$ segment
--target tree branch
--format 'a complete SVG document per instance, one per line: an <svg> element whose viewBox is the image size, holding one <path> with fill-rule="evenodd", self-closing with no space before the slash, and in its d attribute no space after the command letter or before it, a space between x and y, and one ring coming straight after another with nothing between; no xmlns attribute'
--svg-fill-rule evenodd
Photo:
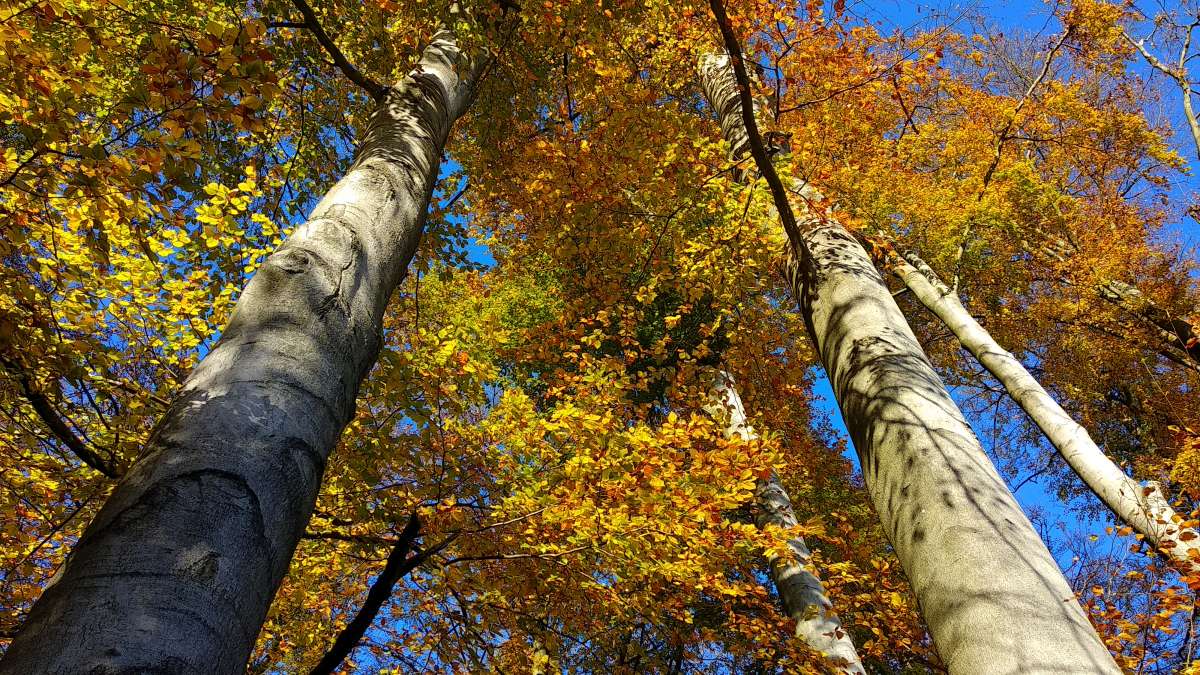
<svg viewBox="0 0 1200 675"><path fill-rule="evenodd" d="M18 164L9 175L2 181L0 181L0 186L7 186L13 183L13 182L21 171L49 149L44 146L33 151L30 156Z"/></svg>
<svg viewBox="0 0 1200 675"><path fill-rule="evenodd" d="M371 545L395 545L399 540L372 535L362 534L350 534L334 530L316 531L309 530L302 535L302 539L313 540L328 540Z"/></svg>
<svg viewBox="0 0 1200 675"><path fill-rule="evenodd" d="M1147 63L1153 68L1165 74L1172 79L1178 81L1181 76L1146 49L1144 40L1135 40L1126 30L1122 29L1122 35L1140 54Z"/></svg>
<svg viewBox="0 0 1200 675"><path fill-rule="evenodd" d="M737 82L743 123L746 129L751 154L760 173L767 182L786 234L793 247L803 252L807 249L783 184L771 161L756 122L751 94L751 87L738 40L731 27L721 0L710 0L710 6L723 38Z"/></svg>
<svg viewBox="0 0 1200 675"><path fill-rule="evenodd" d="M29 373L11 360L4 359L3 363L13 374L23 395L51 433L85 464L109 478L115 479L121 477L122 473L111 459L106 459L75 434L59 414L47 397L36 388Z"/></svg>
<svg viewBox="0 0 1200 675"><path fill-rule="evenodd" d="M1187 78L1186 65L1194 30L1200 25L1200 17L1189 26L1186 31L1178 62L1179 78L1179 83L1183 100L1184 111L1197 151L1197 156L1200 157L1200 124L1193 106L1191 85Z"/></svg>
<svg viewBox="0 0 1200 675"><path fill-rule="evenodd" d="M444 564L450 565L466 561L487 561L510 560L533 559L552 559L589 549L592 546L586 545L583 545L556 552L550 553L510 554L483 555L473 556L463 556L447 559Z"/></svg>
<svg viewBox="0 0 1200 675"><path fill-rule="evenodd" d="M313 10L306 0L291 0L304 18L302 25L311 31L318 42L332 58L335 64L347 78L370 94L374 100L381 101L389 89L360 71L349 61L322 27Z"/></svg>
<svg viewBox="0 0 1200 675"><path fill-rule="evenodd" d="M446 204L440 209L444 212L450 211L457 202L464 194L468 188L470 183L470 178L469 175L462 185Z"/></svg>
<svg viewBox="0 0 1200 675"><path fill-rule="evenodd" d="M420 519L413 512L390 553L384 567L369 590L363 605L355 616L338 635L330 649L310 672L310 675L328 675L334 672L358 644L384 604L391 596L396 583L410 572L450 543L457 535L451 535L435 546L407 557L420 531Z"/></svg>
<svg viewBox="0 0 1200 675"><path fill-rule="evenodd" d="M1196 147L1198 157L1200 157L1200 122L1194 109L1191 98L1192 93L1186 70L1187 54L1189 50L1193 32L1200 24L1199 18L1187 27L1177 66L1174 70L1150 52L1145 45L1145 40L1136 40L1122 27L1121 32L1126 41L1133 46L1151 68L1159 71L1176 82L1180 89L1183 98L1182 103L1185 116Z"/></svg>

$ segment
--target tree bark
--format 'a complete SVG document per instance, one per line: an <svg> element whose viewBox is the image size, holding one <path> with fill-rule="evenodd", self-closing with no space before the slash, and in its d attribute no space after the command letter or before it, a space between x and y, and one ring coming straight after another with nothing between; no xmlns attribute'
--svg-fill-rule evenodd
<svg viewBox="0 0 1200 675"><path fill-rule="evenodd" d="M771 576L786 614L796 621L795 635L814 650L825 655L839 673L850 675L866 675L852 640L834 612L819 577L810 570L811 553L802 537L797 536L787 541L795 559L784 558L769 552L766 556ZM726 438L737 436L745 440L757 440L757 434L749 424L741 398L731 377L723 371L718 373L711 395L712 401L706 408L715 418L727 421ZM769 478L757 480L755 490L756 524L761 528L769 524L785 529L797 527L798 521L788 494L776 475L772 474Z"/></svg>
<svg viewBox="0 0 1200 675"><path fill-rule="evenodd" d="M195 369L155 429L143 459L128 471L40 598L0 664L2 673L242 673L263 621L314 505L326 460L354 411L359 383L375 361L381 341L381 321L391 293L404 276L419 241L444 145L453 124L469 103L480 68L461 53L453 34L444 30L435 36L415 69L388 92L374 112L351 168L248 284L220 341Z"/></svg>
<svg viewBox="0 0 1200 675"><path fill-rule="evenodd" d="M1120 673L1084 614L1063 574L999 475L928 360L864 248L833 217L802 208L801 240L789 238L789 278L856 449L868 491L918 600L935 645L951 673ZM728 96L750 96L744 74L730 73L728 56L704 59L700 80L715 110L734 110ZM805 200L820 201L820 195L809 186L802 186ZM726 46L735 54L741 49L726 35ZM759 171L774 173L774 168L759 161ZM781 212L792 206L776 203Z"/></svg>
<svg viewBox="0 0 1200 675"><path fill-rule="evenodd" d="M1110 280L1095 286L1096 293L1103 299L1140 318L1152 326L1167 345L1186 354L1195 363L1200 364L1200 337L1191 323L1164 310L1143 294L1136 286L1116 280Z"/></svg>
<svg viewBox="0 0 1200 675"><path fill-rule="evenodd" d="M1192 528L1182 526L1183 518L1177 515L1163 496L1157 484L1149 483L1143 486L1127 475L1105 455L1082 426L1075 422L1012 354L1003 349L963 306L956 293L946 286L926 263L912 252L895 261L893 272L923 305L946 325L965 348L1003 385L1010 396L1031 418L1067 463L1092 491L1114 514L1170 557L1184 573L1194 570L1200 560L1200 535Z"/></svg>

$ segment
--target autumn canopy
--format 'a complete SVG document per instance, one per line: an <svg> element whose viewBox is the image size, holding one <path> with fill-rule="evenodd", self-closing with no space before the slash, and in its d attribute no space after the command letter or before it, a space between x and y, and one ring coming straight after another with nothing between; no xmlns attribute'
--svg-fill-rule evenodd
<svg viewBox="0 0 1200 675"><path fill-rule="evenodd" d="M1200 236L1199 6L1086 0L1022 6L747 0L0 0L0 673L979 673L1200 673Z"/></svg>

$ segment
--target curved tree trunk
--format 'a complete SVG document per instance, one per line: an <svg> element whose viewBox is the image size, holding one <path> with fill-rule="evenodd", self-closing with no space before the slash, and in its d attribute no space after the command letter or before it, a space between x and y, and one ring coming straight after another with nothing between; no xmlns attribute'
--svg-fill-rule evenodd
<svg viewBox="0 0 1200 675"><path fill-rule="evenodd" d="M864 248L832 217L802 209L801 240L789 241L789 278L857 452L867 488L914 591L937 649L952 673L1119 673L1119 669L1091 626L1059 568L987 456L930 363ZM731 73L729 57L710 57L701 62L701 83L722 119L738 110L739 83L746 75ZM799 190L808 202L821 196L805 185ZM727 132L739 125L723 122L731 147L739 145ZM774 171L771 167L755 157L761 172ZM732 42L728 25L721 25L727 43ZM776 203L781 213L792 206Z"/></svg>
<svg viewBox="0 0 1200 675"><path fill-rule="evenodd" d="M802 537L797 536L787 541L795 559L782 558L769 552L766 556L772 578L786 614L796 621L795 635L813 649L823 654L834 664L837 672L852 675L866 675L852 640L833 612L821 581L809 568L811 554ZM726 437L737 436L745 440L757 439L757 435L749 424L741 398L731 377L723 371L718 373L712 392L712 402L705 408L718 419L727 420ZM772 474L769 478L757 480L754 494L757 508L756 523L760 528L770 524L786 529L798 526L798 521L788 494L776 475Z"/></svg>
<svg viewBox="0 0 1200 675"><path fill-rule="evenodd" d="M1010 396L1031 418L1068 464L1093 492L1114 514L1170 557L1185 572L1195 569L1200 559L1200 537L1194 529L1180 526L1184 519L1174 512L1155 484L1142 485L1127 475L1103 453L1084 428L1075 422L1012 354L1003 349L967 311L954 291L941 282L933 271L916 254L908 253L892 269L919 301L951 330L961 344L1003 385Z"/></svg>
<svg viewBox="0 0 1200 675"><path fill-rule="evenodd" d="M354 163L303 224L267 261L247 286L220 341L194 371L155 429L144 458L125 475L30 613L0 666L2 673L241 673L313 506L327 458L354 411L359 384L377 357L383 312L418 245L444 145L453 124L469 102L480 68L469 65L450 31L438 33L411 74L387 92L372 117Z"/></svg>

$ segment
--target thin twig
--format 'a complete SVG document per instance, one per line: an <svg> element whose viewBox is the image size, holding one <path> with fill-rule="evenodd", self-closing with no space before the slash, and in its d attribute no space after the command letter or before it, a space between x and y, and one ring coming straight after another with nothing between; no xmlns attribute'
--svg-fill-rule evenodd
<svg viewBox="0 0 1200 675"><path fill-rule="evenodd" d="M1138 52L1150 67L1161 72L1174 81L1181 90L1184 113L1197 150L1197 156L1200 157L1200 119L1198 119L1191 100L1192 92L1191 85L1187 77L1186 64L1189 59L1188 54L1194 30L1200 26L1200 16L1184 30L1185 35L1176 67L1172 68L1158 58L1145 47L1145 40L1136 40L1122 27L1122 35Z"/></svg>

